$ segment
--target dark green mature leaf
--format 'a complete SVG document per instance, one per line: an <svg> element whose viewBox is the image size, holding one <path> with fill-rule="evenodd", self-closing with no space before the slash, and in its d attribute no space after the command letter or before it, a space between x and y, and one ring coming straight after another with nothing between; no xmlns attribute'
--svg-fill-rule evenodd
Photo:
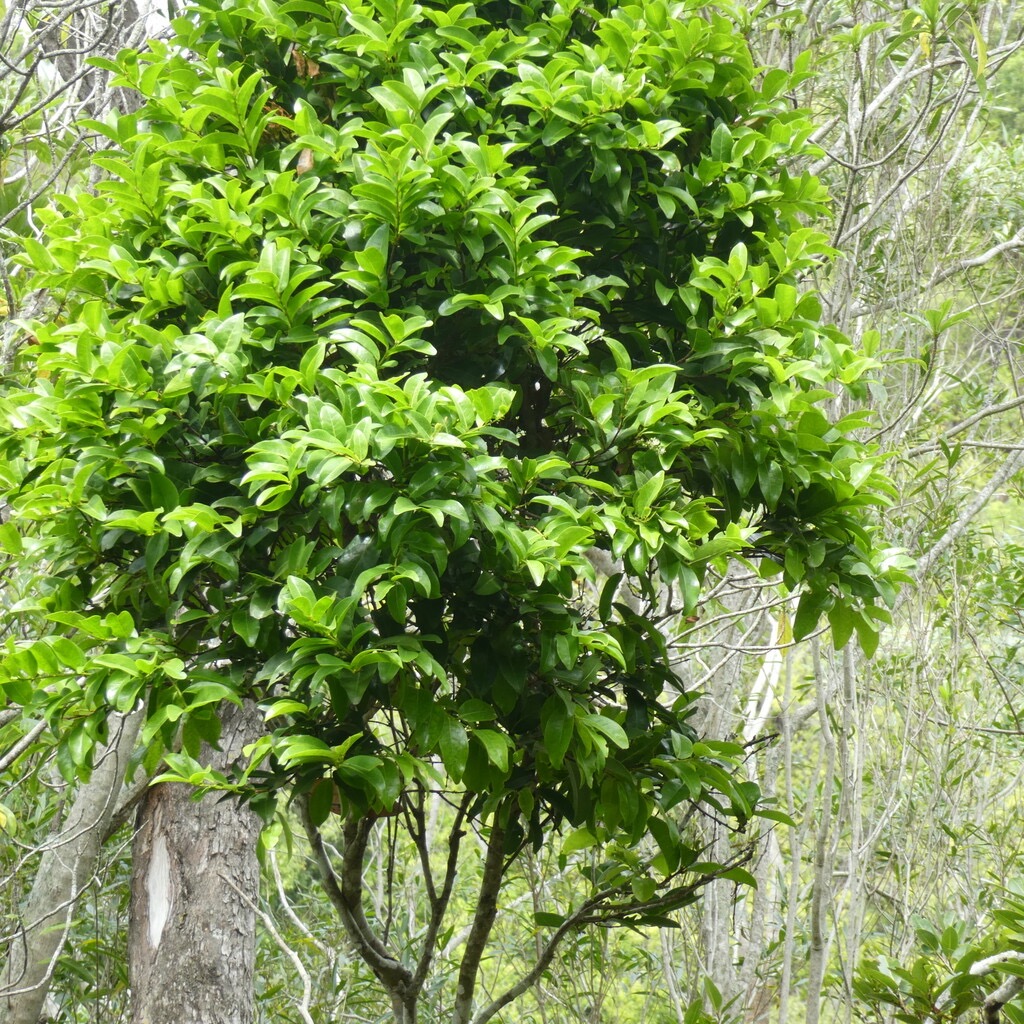
<svg viewBox="0 0 1024 1024"><path fill-rule="evenodd" d="M557 770L561 765L572 738L575 726L575 717L560 694L548 699L541 712L541 719L544 739L545 751L551 763Z"/></svg>

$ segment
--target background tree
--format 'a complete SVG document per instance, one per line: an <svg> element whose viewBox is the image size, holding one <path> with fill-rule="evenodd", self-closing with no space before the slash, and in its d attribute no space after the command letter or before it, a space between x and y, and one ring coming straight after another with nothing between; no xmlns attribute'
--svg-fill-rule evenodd
<svg viewBox="0 0 1024 1024"><path fill-rule="evenodd" d="M1009 751L1019 727L1008 713L1018 702L1011 631L1018 596L1002 589L1007 563L997 550L1015 550L1019 489L1018 309L1020 228L1015 149L992 124L992 109L1010 103L1002 66L1019 48L1019 19L1014 5L795 5L763 7L749 23L755 50L764 61L785 62L812 48L817 75L798 88L794 100L821 115L815 138L826 152L814 165L831 187L841 215L832 239L845 254L821 283L828 314L884 363L870 387L901 497L888 519L891 529L919 559L917 595L905 598L894 628L870 665L848 650L839 662L768 650L788 640L785 616L757 601L732 633L721 633L721 666L708 673L721 736L779 732L778 752L758 762L758 780L806 823L788 834L781 828L756 869L760 888L745 894L738 913L728 886L712 886L702 903L703 929L672 952L684 989L708 970L729 1014L833 1016L897 1012L891 1003L860 1004L867 990L855 984L858 963L889 956L901 971L943 949L984 957L1000 932L984 923L1018 869L1006 839L1018 814L1015 756ZM973 978L953 1013L978 1002L977 978ZM698 649L710 636L697 628L688 642Z"/></svg>
<svg viewBox="0 0 1024 1024"><path fill-rule="evenodd" d="M5 788L3 816L9 844L4 857L3 933L10 949L0 993L3 1019L36 1021L45 1003L51 1013L71 1013L87 982L100 1000L116 984L117 968L100 954L104 940L95 933L88 944L94 955L92 977L68 976L61 953L77 922L77 907L108 870L99 852L141 790L121 786L138 727L138 717L112 716L110 743L96 755L97 771L81 790L73 793L53 770L53 746L44 734L45 724L9 705L2 715L2 765L18 778L15 787ZM0 370L9 371L21 335L14 317L42 310L46 296L26 289L24 271L9 260L20 248L14 236L39 230L33 214L57 189L84 187L88 180L88 155L102 140L82 124L83 118L103 112L115 98L107 73L88 66L87 57L142 43L146 13L130 2L41 4L28 2L0 7L0 295ZM31 605L30 582L6 572L2 582L5 603L21 612L4 626L18 633ZM64 977L62 1010L47 994L54 972ZM0 502L0 521L6 520L8 509ZM20 913L17 902L31 884Z"/></svg>
<svg viewBox="0 0 1024 1024"><path fill-rule="evenodd" d="M97 142L95 134L82 122L106 111L114 99L107 74L87 64L89 56L114 54L123 47L139 46L145 38L148 8L127 0L104 3L69 2L46 4L31 1L0 6L0 51L3 55L0 80L0 227L5 242L0 248L0 282L3 288L4 315L12 315L18 308L17 294L22 291L11 277L19 272L9 262L17 247L11 235L35 230L34 207L86 174L85 155ZM128 100L127 94L116 95L116 102L123 106ZM9 352L1 352L6 363Z"/></svg>

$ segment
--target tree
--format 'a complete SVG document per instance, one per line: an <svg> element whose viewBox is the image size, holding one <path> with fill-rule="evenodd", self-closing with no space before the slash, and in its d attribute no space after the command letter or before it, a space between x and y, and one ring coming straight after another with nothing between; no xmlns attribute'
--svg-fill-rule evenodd
<svg viewBox="0 0 1024 1024"><path fill-rule="evenodd" d="M113 716L110 742L98 753L90 785L81 789L61 829L45 843L34 883L23 910L23 916L9 943L2 977L3 1019L7 1024L36 1024L42 1016L51 978L71 927L77 902L92 881L99 852L108 834L142 717L135 712L127 716Z"/></svg>
<svg viewBox="0 0 1024 1024"><path fill-rule="evenodd" d="M993 600L1020 518L1019 310L1021 229L1017 148L987 129L1010 55L1021 46L1017 4L806 4L760 7L747 24L758 64L790 63L811 49L816 75L796 88L793 102L812 109L823 154L812 163L836 199L830 237L842 255L819 276L827 315L880 359L869 387L899 497L885 514L887 535L920 557L913 588L905 590L899 614L870 664L848 648L841 658L813 657L787 643L785 613L752 600L720 657L744 652L708 683L720 736L745 735L752 724L781 738L750 770L765 792L775 792L802 826L776 830L756 871L759 889L737 895L725 885L708 888L700 907L705 941L677 947L676 969L689 981L707 969L725 1001L756 1016L851 1019L862 1011L854 985L858 963L882 952L906 962L921 950L922 917L942 932L950 916L973 925L987 914L987 877L1011 879L1018 869L1008 836L1019 818L1013 711L1020 698L1005 636L1003 600ZM695 650L714 638L711 608L685 640Z"/></svg>
<svg viewBox="0 0 1024 1024"><path fill-rule="evenodd" d="M453 1020L486 1020L544 970L545 951L524 979L486 1007L473 998L504 875L519 852L572 828L569 846L596 845L605 858L578 910L554 928L547 950L583 924L658 922L716 877L746 878L739 856L716 862L689 821L705 811L742 830L758 807L758 788L741 778L742 745L701 739L689 721L697 694L682 687L666 643L696 608L707 581L738 560L763 583L801 593L792 632L807 637L827 613L837 647L856 633L870 651L902 575L900 559L878 544L865 513L889 493L855 413L833 423L823 404L872 366L821 318L807 275L832 250L801 218L821 216L824 192L814 177L786 169L807 150L811 126L783 95L806 71L758 73L724 6L530 4L290 4L198 3L175 23L176 39L98 63L142 98L140 109L93 124L113 146L94 160L109 178L39 214L46 240L25 239L26 261L60 308L27 328L1 408L6 555L20 566L45 566L36 583L42 628L9 644L0 668L4 696L48 718L68 777L87 770L112 714L145 704L145 766L170 765L163 778L233 792L267 815L282 796L299 804L329 892L353 941L391 997L397 1021L414 1021L466 831L477 831L486 849L483 879L455 988ZM424 858L423 801L440 791L458 807L420 953L404 963L366 920L360 887L366 845L378 821L401 817ZM220 739L223 704L263 703L273 728L247 748L248 762L210 768L199 749ZM346 840L338 873L318 833L335 807Z"/></svg>
<svg viewBox="0 0 1024 1024"><path fill-rule="evenodd" d="M124 47L140 45L144 39L147 10L131 0L91 3L74 0L50 6L34 2L6 4L0 9L0 51L4 57L0 73L0 123L3 135L0 157L0 279L2 294L0 309L5 317L21 313L15 297L19 284L11 279L12 234L33 231L33 207L47 200L56 189L67 188L82 174L84 151L97 141L82 120L105 113L112 100L108 74L86 64L89 56L114 54ZM6 336L0 350L0 362L7 366ZM128 96L120 95L116 99L123 107Z"/></svg>

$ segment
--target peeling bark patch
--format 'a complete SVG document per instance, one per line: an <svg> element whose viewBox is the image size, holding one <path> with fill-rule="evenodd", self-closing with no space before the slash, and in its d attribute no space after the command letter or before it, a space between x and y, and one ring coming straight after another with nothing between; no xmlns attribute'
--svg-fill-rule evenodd
<svg viewBox="0 0 1024 1024"><path fill-rule="evenodd" d="M169 862L167 847L163 835L158 835L154 841L147 879L149 928L149 939L151 948L157 949L171 909L171 892Z"/></svg>
<svg viewBox="0 0 1024 1024"><path fill-rule="evenodd" d="M131 1024L254 1024L255 907L259 898L259 869L255 844L262 823L251 809L209 794L197 802L185 784L161 783L150 788L141 809L132 866L132 914L129 944L129 974L132 990ZM242 709L228 703L222 710L221 751L202 746L200 758L217 770L223 770L245 745L258 739L264 722L257 706L247 701Z"/></svg>

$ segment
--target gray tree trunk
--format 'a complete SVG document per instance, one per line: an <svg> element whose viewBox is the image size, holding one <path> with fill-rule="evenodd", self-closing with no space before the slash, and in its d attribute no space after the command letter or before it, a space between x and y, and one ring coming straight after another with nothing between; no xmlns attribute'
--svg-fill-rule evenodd
<svg viewBox="0 0 1024 1024"><path fill-rule="evenodd" d="M259 870L255 849L261 823L255 814L232 798L210 794L195 802L187 785L163 784L151 788L140 810L139 828L133 853L129 967L132 995L132 1024L248 1024L253 1020L256 904L259 892ZM246 703L242 708L226 705L220 751L204 751L205 762L221 770L241 755L242 748L260 734L262 719L254 704Z"/></svg>
<svg viewBox="0 0 1024 1024"><path fill-rule="evenodd" d="M110 721L110 739L98 754L90 781L80 787L64 826L45 848L28 901L22 911L21 924L10 945L7 960L0 971L0 1019L5 1024L37 1024L43 1010L55 964L63 948L79 896L92 881L99 853L108 831L141 721L141 711L128 716L114 715Z"/></svg>

